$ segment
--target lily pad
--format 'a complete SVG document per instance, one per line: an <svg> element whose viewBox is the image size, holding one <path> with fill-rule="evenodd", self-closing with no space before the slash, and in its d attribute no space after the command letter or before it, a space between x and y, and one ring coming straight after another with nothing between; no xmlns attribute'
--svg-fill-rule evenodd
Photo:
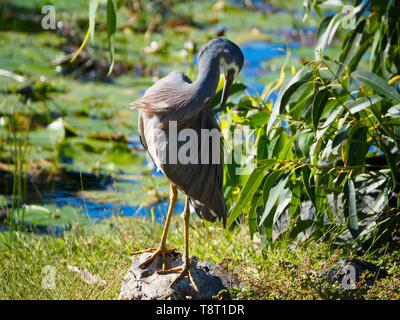
<svg viewBox="0 0 400 320"><path fill-rule="evenodd" d="M167 199L169 190L168 180L163 177L150 177L137 175L130 181L115 181L115 190L103 190L83 191L82 194L92 202L103 203L113 203L118 205L139 206L147 207L164 199Z"/></svg>
<svg viewBox="0 0 400 320"><path fill-rule="evenodd" d="M65 124L66 128L75 134L80 136L84 136L93 138L108 139L117 139L121 136L127 132L127 130L120 130L123 129L121 126L115 126L111 121L103 119L95 119L87 117L78 117L70 116L65 118Z"/></svg>
<svg viewBox="0 0 400 320"><path fill-rule="evenodd" d="M59 118L50 124L47 128L43 129L36 130L29 132L29 143L32 145L41 147L46 148L52 148L62 141L65 137L65 131L62 118Z"/></svg>
<svg viewBox="0 0 400 320"><path fill-rule="evenodd" d="M140 166L144 164L145 157L142 152L134 153L128 148L126 143L98 140L88 138L76 137L71 137L64 140L59 149L59 158L62 167L68 170L81 172L109 174L114 173L137 173L141 171Z"/></svg>
<svg viewBox="0 0 400 320"><path fill-rule="evenodd" d="M66 229L75 224L84 224L89 223L89 219L85 216L81 214L79 210L70 206L58 207L54 205L26 205L16 213L18 222L22 223L26 228L46 228L50 227Z"/></svg>

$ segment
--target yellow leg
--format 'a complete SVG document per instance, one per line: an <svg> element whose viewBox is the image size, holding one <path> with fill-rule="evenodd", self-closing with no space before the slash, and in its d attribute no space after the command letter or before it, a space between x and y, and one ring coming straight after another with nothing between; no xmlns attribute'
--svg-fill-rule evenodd
<svg viewBox="0 0 400 320"><path fill-rule="evenodd" d="M180 273L171 284L170 286L172 286L185 276L188 276L193 285L197 289L196 285L190 275L190 271L189 246L189 220L190 216L189 199L190 198L186 197L184 213L183 212L184 224L184 232L185 250L183 258L184 262L182 266L161 271L157 273L161 274Z"/></svg>
<svg viewBox="0 0 400 320"><path fill-rule="evenodd" d="M171 253L177 251L174 248L170 249L166 249L166 241L171 220L175 203L176 203L178 192L176 186L170 185L171 188L170 191L169 207L167 216L163 231L163 232L160 244L158 248L152 248L139 251L132 253L135 254L139 254L147 252L153 252L153 254L142 263L138 266L143 269L145 267L150 263L160 254L162 255L162 269L165 270L166 268L166 254Z"/></svg>

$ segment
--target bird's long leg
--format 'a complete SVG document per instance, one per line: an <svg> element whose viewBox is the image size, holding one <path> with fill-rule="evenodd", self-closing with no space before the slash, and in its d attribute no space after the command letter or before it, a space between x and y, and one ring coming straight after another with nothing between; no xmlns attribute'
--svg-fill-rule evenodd
<svg viewBox="0 0 400 320"><path fill-rule="evenodd" d="M185 243L184 262L182 266L161 271L157 273L161 274L180 273L171 284L170 286L172 286L181 279L186 276L188 276L190 280L193 284L196 289L197 288L190 275L190 269L189 246L189 222L190 214L189 201L189 197L186 196L185 207L183 215L184 221L184 239Z"/></svg>
<svg viewBox="0 0 400 320"><path fill-rule="evenodd" d="M153 254L142 263L138 267L143 268L150 263L160 254L162 255L162 269L165 270L166 266L166 254L174 252L177 250L174 248L168 249L166 246L166 241L171 220L175 203L177 199L178 191L176 186L171 184L168 214L166 220L164 227L160 244L158 248L152 248L139 251L132 253L135 254L139 254L147 252L153 252Z"/></svg>

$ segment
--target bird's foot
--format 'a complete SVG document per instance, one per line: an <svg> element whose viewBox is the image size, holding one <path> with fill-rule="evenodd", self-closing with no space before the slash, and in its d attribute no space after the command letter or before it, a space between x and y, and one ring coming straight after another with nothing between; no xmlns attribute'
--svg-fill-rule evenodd
<svg viewBox="0 0 400 320"><path fill-rule="evenodd" d="M170 285L170 287L171 287L177 283L180 280L186 276L187 276L195 289L196 290L198 291L198 289L190 273L190 269L188 264L187 266L185 263L185 265L169 269L165 270L158 271L158 274L162 275L174 273L179 273L177 277L174 279Z"/></svg>
<svg viewBox="0 0 400 320"><path fill-rule="evenodd" d="M166 262L167 262L166 258L166 254L177 252L175 248L162 248L158 247L160 248L151 248L139 251L132 253L132 255L135 255L144 253L153 252L151 256L150 256L143 262L138 266L143 269L147 266L152 262L153 262L158 255L162 255L162 270L166 270Z"/></svg>

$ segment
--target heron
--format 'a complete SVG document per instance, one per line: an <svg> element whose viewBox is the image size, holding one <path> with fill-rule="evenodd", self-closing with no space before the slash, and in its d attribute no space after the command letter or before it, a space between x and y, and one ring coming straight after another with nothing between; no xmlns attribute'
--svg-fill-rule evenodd
<svg viewBox="0 0 400 320"><path fill-rule="evenodd" d="M169 181L170 186L168 211L159 247L134 252L138 254L148 252L153 253L139 267L144 268L152 262L160 254L162 258L162 267L158 274L178 273L172 285L185 276L190 276L189 239L189 227L190 207L192 207L199 217L205 220L213 222L219 218L225 227L226 220L226 209L222 186L223 180L223 159L221 150L222 144L217 147L209 146L203 141L196 141L196 153L211 153L205 156L209 161L205 163L194 162L188 163L172 162L168 156L171 151L160 136L166 137L167 145L171 143L171 134L170 123L175 122L178 133L186 129L191 129L200 136L203 129L216 130L220 133L220 128L216 117L209 109L210 103L216 94L221 72L223 70L225 79L220 104L222 109L226 104L233 81L240 71L244 62L244 56L238 45L228 39L220 37L210 41L199 49L198 58L198 78L192 82L188 76L181 72L174 71L156 82L144 92L143 97L131 103L131 107L139 110L138 127L140 141L158 170L162 172ZM178 195L178 190L185 194L185 202L183 215L184 225L184 243L183 266L167 269L166 254L177 252L175 248L168 248L166 244L167 236L174 208ZM184 142L177 142L177 148L181 147ZM217 153L218 161L211 161ZM159 154L164 152L163 157Z"/></svg>

